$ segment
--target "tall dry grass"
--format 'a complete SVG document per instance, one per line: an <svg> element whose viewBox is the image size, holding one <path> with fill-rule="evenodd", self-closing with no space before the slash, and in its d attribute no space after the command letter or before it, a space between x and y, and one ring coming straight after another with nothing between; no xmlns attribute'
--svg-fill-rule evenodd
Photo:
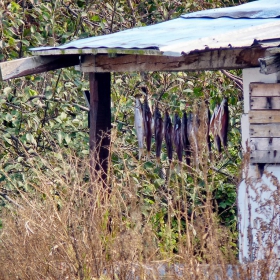
<svg viewBox="0 0 280 280"><path fill-rule="evenodd" d="M113 132L112 158L118 158L118 162L112 160L109 167L108 189L104 188L99 176L90 181L88 160L78 158L70 152L49 153L46 157L29 158L29 163L32 167L33 172L28 182L29 188L28 192L18 188L12 202L2 209L1 218L3 225L0 237L0 279L7 279L216 279L255 279L256 266L237 266L237 254L232 245L236 241L227 227L221 225L213 204L213 181L209 180L208 164L202 164L206 156L201 156L200 170L191 170L183 165L181 169L176 168L169 172L169 178L160 186L152 190L146 196L142 188L148 181L152 181L144 168L146 162L137 160L134 152L126 151L120 148L121 142L117 141ZM193 177L192 189L184 179L184 173ZM190 204L190 198L194 193L199 203ZM234 265L230 277L228 264ZM263 261L260 265L267 270L267 262ZM205 184L202 188L198 179L204 179ZM153 196L152 200L147 200L147 196ZM169 167L163 165L161 170Z"/></svg>

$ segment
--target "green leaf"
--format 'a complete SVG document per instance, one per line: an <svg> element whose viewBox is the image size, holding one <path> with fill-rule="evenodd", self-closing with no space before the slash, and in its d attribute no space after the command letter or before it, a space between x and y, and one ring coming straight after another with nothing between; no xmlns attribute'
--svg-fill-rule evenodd
<svg viewBox="0 0 280 280"><path fill-rule="evenodd" d="M28 92L30 96L34 96L38 95L37 91L29 88Z"/></svg>
<svg viewBox="0 0 280 280"><path fill-rule="evenodd" d="M64 140L65 138L65 140L67 144L68 146L71 141L71 137L67 134L66 133Z"/></svg>
<svg viewBox="0 0 280 280"><path fill-rule="evenodd" d="M11 10L12 12L17 13L20 8L21 10L21 6L20 5L13 1L10 3Z"/></svg>
<svg viewBox="0 0 280 280"><path fill-rule="evenodd" d="M36 141L34 137L31 133L27 133L26 135L26 139L29 143L36 144Z"/></svg>
<svg viewBox="0 0 280 280"><path fill-rule="evenodd" d="M5 88L4 88L3 92L6 96L12 92L12 88L11 87L7 87Z"/></svg>
<svg viewBox="0 0 280 280"><path fill-rule="evenodd" d="M68 118L67 114L63 112L60 114L60 118L62 121L66 121Z"/></svg>
<svg viewBox="0 0 280 280"><path fill-rule="evenodd" d="M2 136L7 143L11 145L12 145L12 141L10 137L10 135L6 134Z"/></svg>
<svg viewBox="0 0 280 280"><path fill-rule="evenodd" d="M60 130L57 134L59 144L61 144L63 140L64 136L62 132Z"/></svg>
<svg viewBox="0 0 280 280"><path fill-rule="evenodd" d="M22 39L21 41L24 45L29 46L30 46L30 42L28 40Z"/></svg>
<svg viewBox="0 0 280 280"><path fill-rule="evenodd" d="M7 113L5 117L5 120L8 122L12 121L13 117L11 114Z"/></svg>
<svg viewBox="0 0 280 280"><path fill-rule="evenodd" d="M90 18L92 21L99 22L100 21L100 17L97 15L95 15Z"/></svg>

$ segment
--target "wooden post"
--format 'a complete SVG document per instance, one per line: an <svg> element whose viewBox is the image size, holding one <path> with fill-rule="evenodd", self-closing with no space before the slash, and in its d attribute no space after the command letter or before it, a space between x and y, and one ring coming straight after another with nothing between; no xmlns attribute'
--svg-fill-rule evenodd
<svg viewBox="0 0 280 280"><path fill-rule="evenodd" d="M111 87L110 78L110 73L94 73L89 73L90 89L90 138L89 142L90 150L90 163L92 178L96 175L96 171L101 171L101 177L105 184L106 184L108 165L109 150L110 140L111 118L111 102L110 91Z"/></svg>

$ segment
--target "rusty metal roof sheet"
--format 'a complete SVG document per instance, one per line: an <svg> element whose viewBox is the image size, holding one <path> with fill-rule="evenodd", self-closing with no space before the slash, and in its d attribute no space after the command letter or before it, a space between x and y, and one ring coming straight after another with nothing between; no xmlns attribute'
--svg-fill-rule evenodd
<svg viewBox="0 0 280 280"><path fill-rule="evenodd" d="M201 51L207 49L249 47L255 44L260 44L265 43L267 46L280 44L280 18L275 17L261 18L231 18L223 16L216 18L218 11L221 11L220 15L225 15L223 7L222 9L208 10L200 13L213 13L214 18L197 16L200 12L188 14L176 19L149 26L130 29L112 34L87 38L74 41L64 45L55 47L43 47L30 49L34 55L80 54L89 53L95 54L100 53L120 53L129 54L133 53L151 55L163 55L180 56L184 53L187 54L193 51ZM252 7L262 7L266 10L266 14L280 14L280 9L276 11L276 6L280 6L276 0L261 0L231 8L225 8L228 14L231 10L236 16L236 9L246 11L252 10L257 11ZM195 17L188 17L195 14Z"/></svg>

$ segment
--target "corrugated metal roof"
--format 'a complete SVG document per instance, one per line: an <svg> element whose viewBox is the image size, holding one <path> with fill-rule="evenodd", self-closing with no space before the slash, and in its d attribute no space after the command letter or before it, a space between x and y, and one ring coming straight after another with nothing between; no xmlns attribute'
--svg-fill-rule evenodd
<svg viewBox="0 0 280 280"><path fill-rule="evenodd" d="M186 14L181 16L185 18L200 18L204 17L215 18L225 17L236 18L257 18L261 19L274 18L280 17L280 0L259 0L242 5L226 8L213 9Z"/></svg>
<svg viewBox="0 0 280 280"><path fill-rule="evenodd" d="M112 34L87 38L74 41L64 45L56 47L44 47L31 49L33 54L40 55L68 54L99 53L134 53L156 55L161 53L152 50L158 50L164 55L179 56L183 53L189 53L196 50L227 48L248 47L257 42L265 42L268 47L270 42L274 41L273 46L278 39L280 45L280 18L264 18L266 19L252 18L249 19L241 18L236 19L223 16L219 18L191 17L184 15L180 18L149 26L130 29ZM238 8L239 12L243 10L248 12L253 6L263 7L267 14L275 12L276 0L262 0L254 2L238 6L239 7L226 8L228 14L230 10L234 11ZM223 9L210 10L201 12L217 15L217 11L225 10ZM189 15L198 14L198 13L189 14ZM276 10L279 14L280 10ZM222 12L219 14L226 14Z"/></svg>

